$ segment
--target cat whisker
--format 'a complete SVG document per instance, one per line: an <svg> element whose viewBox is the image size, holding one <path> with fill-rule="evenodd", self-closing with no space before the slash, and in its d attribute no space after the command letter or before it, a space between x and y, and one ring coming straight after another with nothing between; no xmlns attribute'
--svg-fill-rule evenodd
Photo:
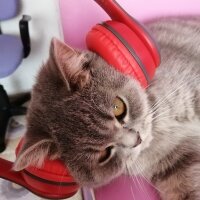
<svg viewBox="0 0 200 200"><path fill-rule="evenodd" d="M143 187L143 194L144 192L149 200L150 200L150 196L149 196L148 192L146 192L145 188L146 190L146 188L142 179L141 178L142 175L140 171L139 173L140 168L138 171L139 165L138 167L138 162L136 162L135 166L138 172L139 175L140 173L140 176L136 176L136 181L137 179L139 184L140 183L142 189Z"/></svg>
<svg viewBox="0 0 200 200"><path fill-rule="evenodd" d="M126 170L129 176L131 176L130 170L128 166L127 165L126 163Z"/></svg>
<svg viewBox="0 0 200 200"><path fill-rule="evenodd" d="M164 116L162 115L167 116L169 115L165 115L165 114L169 114L170 115L168 116L173 116L171 115L167 112L171 111L171 107L170 109L168 105L164 107L162 107L162 113L161 113L158 115L155 114L159 111L158 110L152 111L154 112L150 113L156 115L152 117L152 120L155 120L156 118L160 118L160 116ZM184 105L185 109L192 108L194 108L194 105ZM195 98L188 98L188 100L192 100L191 101ZM200 108L200 106L195 106L195 108ZM176 116L179 117L177 115L173 115L175 118ZM186 98L185 100L187 100Z"/></svg>
<svg viewBox="0 0 200 200"><path fill-rule="evenodd" d="M175 92L181 89L186 83L184 81L183 83L179 83L181 84L175 89L169 92L167 95L160 99L156 102L154 102L156 103L152 105L151 110L153 110L153 109L158 107L159 106L165 101L166 101L167 98L172 96Z"/></svg>
<svg viewBox="0 0 200 200"><path fill-rule="evenodd" d="M138 176L135 176L136 181L138 184L138 189L142 192L140 193L145 193L145 188L143 184L142 186L141 178L140 180ZM135 168L137 172L138 175L139 173L137 166L137 163L135 163ZM147 192L147 197L149 200L149 196ZM133 177L132 178L133 180Z"/></svg>
<svg viewBox="0 0 200 200"><path fill-rule="evenodd" d="M99 111L100 113L105 113L105 110L102 109L99 107L100 106L95 103L94 98L91 96L91 99L90 99L93 103L95 105L97 111ZM92 94L91 94L92 95Z"/></svg>
<svg viewBox="0 0 200 200"><path fill-rule="evenodd" d="M142 169L141 165L138 161L137 164L140 169L140 174L148 184L150 184L156 191L161 192L158 188L154 185L143 175L142 170Z"/></svg>
<svg viewBox="0 0 200 200"><path fill-rule="evenodd" d="M154 116L156 117L152 117L152 120L157 122L160 121L165 120L163 119L168 119L172 117L177 118L177 122L179 118L181 119L180 113L179 115L175 114L169 114L171 113L167 112L171 110L169 109L164 112L160 113L161 114ZM188 108L193 108L193 106L189 107L185 107ZM195 117L195 113L194 111L194 115Z"/></svg>
<svg viewBox="0 0 200 200"><path fill-rule="evenodd" d="M103 112L103 110L99 109L97 105L96 104L92 98L93 104L94 102L95 107L93 106L92 106L85 101L84 103L90 108L92 109L90 110L98 111L99 112Z"/></svg>
<svg viewBox="0 0 200 200"><path fill-rule="evenodd" d="M164 114L169 114L169 111L172 109L167 109L169 110L166 110L163 112L153 117L152 116L152 120L154 120L160 117L161 116L166 115Z"/></svg>
<svg viewBox="0 0 200 200"><path fill-rule="evenodd" d="M136 184L135 179L133 178L129 168L126 164L126 167L128 174L129 175L131 179L134 184L135 186ZM134 194L133 189L131 184L130 188L131 186L131 193L133 197L134 200ZM139 186L138 189L140 189Z"/></svg>
<svg viewBox="0 0 200 200"><path fill-rule="evenodd" d="M159 114L159 115L157 115L151 119L154 119L155 117L158 117L161 114L165 113L165 112L171 111L171 108L169 108L169 106L162 107L162 113ZM188 109L188 108L194 108L194 105L190 105L189 107L188 105L183 106L185 107L185 109ZM200 106L195 106L195 108L200 108ZM156 113L158 110L155 111L154 114L156 114ZM190 100L193 100L193 99L190 99ZM188 99L189 100L189 99Z"/></svg>
<svg viewBox="0 0 200 200"><path fill-rule="evenodd" d="M151 200L150 196L148 192L147 190L146 192L146 187L145 187L144 180L141 179L144 178L141 174L138 178L140 179L143 186L143 188L145 188L145 193L148 199Z"/></svg>
<svg viewBox="0 0 200 200"><path fill-rule="evenodd" d="M76 155L74 158L74 160L78 160L77 161L81 159L82 158L84 154L79 154L81 155Z"/></svg>
<svg viewBox="0 0 200 200"><path fill-rule="evenodd" d="M134 195L132 184L131 186L130 184L131 194L133 198L133 200L135 200Z"/></svg>
<svg viewBox="0 0 200 200"><path fill-rule="evenodd" d="M138 177L136 175L134 180L133 175L132 170L133 172L132 166L130 166L130 170L128 166L127 165L127 169L128 173L131 178L131 179L135 185L137 185L139 190L143 193L144 192L139 180L138 181ZM136 167L135 169L137 172L134 174L138 174L138 169ZM139 184L136 184L137 183Z"/></svg>
<svg viewBox="0 0 200 200"><path fill-rule="evenodd" d="M153 82L151 82L151 83L147 85L144 89L146 90L151 86L153 85Z"/></svg>
<svg viewBox="0 0 200 200"><path fill-rule="evenodd" d="M160 99L156 102L154 103L150 109L149 113L147 114L153 114L165 101L166 103L167 98L173 96L171 97L175 97L173 95L176 91L180 90L183 86L186 86L184 85L188 83L186 81L185 83L182 79L182 82L179 83L178 87L168 93L167 95ZM195 79L193 80L195 80L199 77L197 76L193 78Z"/></svg>

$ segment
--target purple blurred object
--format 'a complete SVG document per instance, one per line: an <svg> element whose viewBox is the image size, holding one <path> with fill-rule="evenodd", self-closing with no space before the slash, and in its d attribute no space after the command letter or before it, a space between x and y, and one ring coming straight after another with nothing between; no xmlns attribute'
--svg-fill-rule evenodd
<svg viewBox="0 0 200 200"><path fill-rule="evenodd" d="M19 0L0 0L0 20L5 20L13 17L17 15L19 11Z"/></svg>
<svg viewBox="0 0 200 200"><path fill-rule="evenodd" d="M20 37L17 37L12 35L8 35L2 34L4 35L0 35L0 78L6 77L7 76L13 73L18 66L21 62L23 57L23 46Z"/></svg>
<svg viewBox="0 0 200 200"><path fill-rule="evenodd" d="M23 15L22 18L19 23L20 33L21 38L19 37L14 36L5 34L0 32L0 78L3 78L13 73L17 68L21 62L23 58L25 58L29 55L30 51L30 40L28 26L28 22L31 18L31 17L27 15ZM16 16L18 14L19 8L19 0L0 0L0 20L4 20L9 19Z"/></svg>
<svg viewBox="0 0 200 200"><path fill-rule="evenodd" d="M86 187L81 189L82 193L83 200L95 200L94 193L93 189L87 188Z"/></svg>
<svg viewBox="0 0 200 200"><path fill-rule="evenodd" d="M20 37L15 36L2 33L1 28L0 29L0 78L3 78L13 73L17 68L20 64L23 58L25 58L29 55L31 48L29 30L28 23L32 18L28 15L23 15L21 20L19 21ZM18 105L11 105L8 95L2 85L0 83L0 140L0 152L4 152L6 145L5 140L5 136L7 127L10 117L17 115L24 115L27 109ZM0 21L3 20L9 19L16 16L19 10L19 0L0 0ZM13 108L14 106L14 110L12 110Z"/></svg>

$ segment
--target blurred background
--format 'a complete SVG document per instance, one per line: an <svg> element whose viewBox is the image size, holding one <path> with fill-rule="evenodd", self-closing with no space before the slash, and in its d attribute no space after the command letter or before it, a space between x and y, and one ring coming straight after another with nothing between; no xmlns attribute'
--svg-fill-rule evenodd
<svg viewBox="0 0 200 200"><path fill-rule="evenodd" d="M23 60L18 68L10 75L4 78L0 78L0 85L1 83L9 94L15 94L20 92L24 92L30 90L35 80L36 73L41 66L43 62L45 62L48 56L49 48L49 42L53 36L62 39L62 32L60 26L59 6L58 0L20 0L18 10L17 16L7 20L3 20L0 22L1 28L3 34L10 34L19 36L19 21L24 13L31 16L31 20L29 22L29 29L31 44L31 49L30 54L27 58Z"/></svg>
<svg viewBox="0 0 200 200"><path fill-rule="evenodd" d="M4 78L0 78L0 82L4 87L8 94L14 94L29 91L34 83L36 74L41 66L46 60L48 56L51 37L56 37L64 41L74 47L86 49L85 42L85 35L92 26L104 20L108 20L109 18L101 8L92 0L15 0L0 0L0 12L5 8L1 8L1 2L12 1L17 1L19 5L18 6L17 15L12 18L5 20L0 20L0 25L3 34L19 35L19 21L23 14L30 15L32 19L29 22L29 28L31 44L31 49L30 54L25 60L24 58L15 72ZM137 19L143 22L158 17L177 15L195 15L200 13L200 0L170 0L166 1L152 0L148 1L144 0L136 1L138 0L116 0L126 11Z"/></svg>

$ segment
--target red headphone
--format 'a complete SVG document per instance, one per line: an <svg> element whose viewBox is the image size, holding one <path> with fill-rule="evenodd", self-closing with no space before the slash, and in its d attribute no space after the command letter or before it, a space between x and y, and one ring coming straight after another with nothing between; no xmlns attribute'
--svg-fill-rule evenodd
<svg viewBox="0 0 200 200"><path fill-rule="evenodd" d="M146 30L140 24L121 8L119 4L114 0L95 0L109 15L113 21L107 21L97 25L89 32L86 38L88 49L95 52L105 59L108 63L123 73L131 75L140 82L143 87L147 86L153 77L156 69L160 62L160 56L155 43ZM59 160L46 160L42 168L38 168L30 166L19 172L11 171L13 163L0 158L0 177L11 181L23 186L37 195L45 198L54 199L61 199L69 197L75 194L79 187L67 170L66 166ZM16 150L17 155L23 144L23 139L19 144Z"/></svg>
<svg viewBox="0 0 200 200"><path fill-rule="evenodd" d="M153 39L144 27L138 22L134 19L114 0L95 0L107 13L111 17L112 21L107 21L97 25L89 32L86 38L86 42L89 50L94 51L106 60L110 64L118 70L125 74L129 74L130 75L140 82L143 87L146 87L152 79L154 75L155 71L158 66L160 62L160 55L156 45Z"/></svg>

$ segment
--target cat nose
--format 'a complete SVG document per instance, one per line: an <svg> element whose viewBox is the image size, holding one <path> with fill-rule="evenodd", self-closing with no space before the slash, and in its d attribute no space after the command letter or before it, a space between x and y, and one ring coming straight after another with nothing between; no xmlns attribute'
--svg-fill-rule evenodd
<svg viewBox="0 0 200 200"><path fill-rule="evenodd" d="M131 149L136 147L142 143L142 140L139 134L136 131L136 134L125 134L120 138L119 139L118 143L117 145L122 147L125 148L129 148Z"/></svg>
<svg viewBox="0 0 200 200"><path fill-rule="evenodd" d="M135 128L130 128L125 124L123 124L122 127L124 131L122 131L122 134L119 138L119 146L125 147L128 148L134 148L141 144L142 142L142 140L140 136L140 132L139 131L134 129Z"/></svg>
<svg viewBox="0 0 200 200"><path fill-rule="evenodd" d="M133 129L128 127L125 123L123 126L122 124L123 129L124 129L131 132L133 131Z"/></svg>

